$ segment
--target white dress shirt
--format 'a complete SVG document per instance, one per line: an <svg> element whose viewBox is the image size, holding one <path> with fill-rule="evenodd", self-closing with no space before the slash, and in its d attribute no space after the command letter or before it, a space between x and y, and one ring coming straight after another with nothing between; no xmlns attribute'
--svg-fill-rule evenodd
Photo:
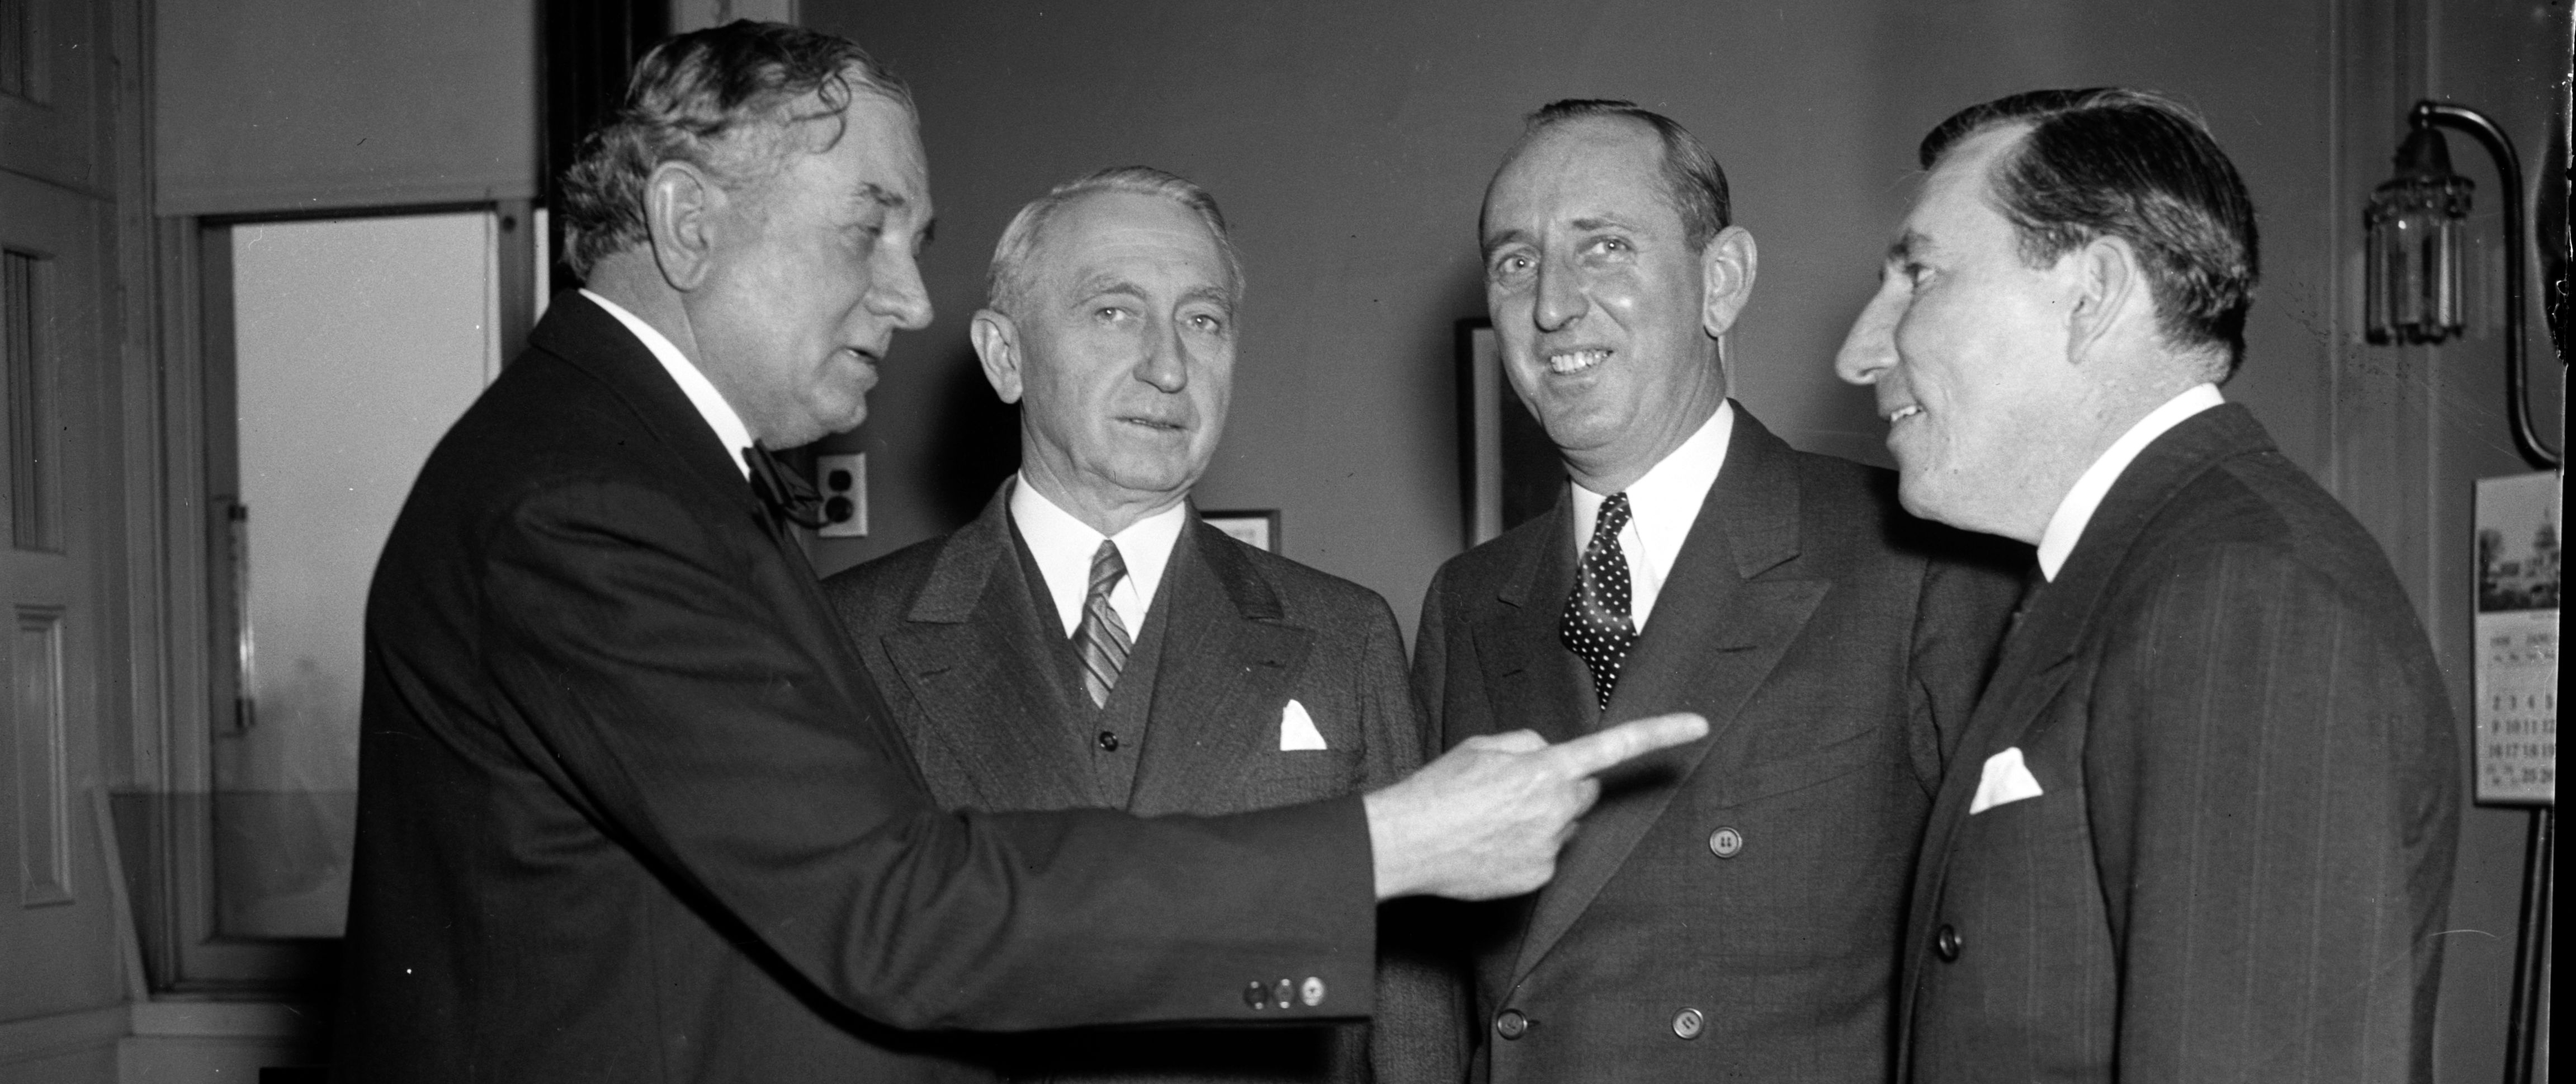
<svg viewBox="0 0 2576 1084"><path fill-rule="evenodd" d="M1711 488L1721 473L1732 433L1732 401L1724 401L1694 434L1626 489L1631 514L1617 541L1631 578L1631 620L1640 633ZM1577 482L1570 485L1576 531L1574 543L1578 558L1589 544L1607 494L1595 494Z"/></svg>
<svg viewBox="0 0 2576 1084"><path fill-rule="evenodd" d="M730 454L738 469L749 479L749 467L742 452L753 443L744 422L709 380L670 340L649 324L620 306L583 287L579 292L614 317L635 335L674 379Z"/></svg>
<svg viewBox="0 0 2576 1084"><path fill-rule="evenodd" d="M1146 615L1187 517L1184 502L1131 524L1115 536L1104 536L1044 496L1021 474L1016 476L1008 508L1042 575L1066 635L1070 638L1079 627L1095 554L1104 539L1115 543L1127 572L1110 590L1110 604L1131 638L1141 635Z"/></svg>
<svg viewBox="0 0 2576 1084"><path fill-rule="evenodd" d="M2037 559L2044 577L2052 581L2081 537L2084 529L2111 487L2137 456L2156 439L2191 416L2223 404L2224 400L2215 384L2201 383L2177 395L2135 423L2088 468L2062 500L2046 526L2037 549Z"/></svg>

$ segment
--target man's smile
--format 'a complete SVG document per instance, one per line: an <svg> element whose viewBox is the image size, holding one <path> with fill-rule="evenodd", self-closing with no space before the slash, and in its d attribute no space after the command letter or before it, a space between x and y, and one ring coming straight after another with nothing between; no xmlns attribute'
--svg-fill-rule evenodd
<svg viewBox="0 0 2576 1084"><path fill-rule="evenodd" d="M1591 348L1550 353L1546 358L1550 373L1561 376L1572 375L1594 368L1607 360L1613 351L1602 348Z"/></svg>

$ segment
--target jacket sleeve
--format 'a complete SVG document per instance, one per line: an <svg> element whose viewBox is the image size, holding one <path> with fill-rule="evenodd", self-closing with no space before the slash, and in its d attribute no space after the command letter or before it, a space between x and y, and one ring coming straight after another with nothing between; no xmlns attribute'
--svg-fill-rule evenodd
<svg viewBox="0 0 2576 1084"><path fill-rule="evenodd" d="M1360 1016L1370 1012L1375 913L1365 816L1356 797L1234 817L1140 819L1105 811L1005 815L943 814L931 804L844 639L832 631L807 570L754 531L705 522L703 512L645 484L600 483L549 487L518 499L481 540L487 556L475 616L492 703L479 706L530 769L703 912L852 1010L895 1027L1017 1029L1151 1021ZM1246 984L1282 976L1322 978L1328 996L1319 1006L1256 1010L1247 1005Z"/></svg>
<svg viewBox="0 0 2576 1084"><path fill-rule="evenodd" d="M2409 1062L2428 1051L2432 983L2455 843L2459 780L2448 703L2412 615L2366 606L2325 577L2264 546L2236 544L2151 577L2135 599L2110 601L2083 765L2113 943L2121 956L2117 1077L2125 1081L2262 1080L2391 1081L2423 1078Z"/></svg>

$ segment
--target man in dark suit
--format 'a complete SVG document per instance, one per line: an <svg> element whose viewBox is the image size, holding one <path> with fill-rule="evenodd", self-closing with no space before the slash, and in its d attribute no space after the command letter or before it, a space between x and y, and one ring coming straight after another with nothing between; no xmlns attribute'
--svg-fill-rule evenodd
<svg viewBox="0 0 2576 1084"><path fill-rule="evenodd" d="M786 26L740 23L666 42L642 62L625 107L572 170L565 213L589 290L560 297L518 357L433 451L389 539L370 592L359 817L337 1067L347 1079L424 1081L939 1080L952 1063L916 1056L924 1031L1185 1020L1296 1021L1364 1016L1373 1004L1375 900L1428 892L1477 898L1525 891L1543 881L1600 768L1696 731L1696 720L1672 720L1555 748L1529 734L1493 741L1372 793L1250 815L1143 819L1112 811L952 815L939 811L779 514L802 514L760 445L800 443L856 423L890 338L931 318L914 261L931 217L926 171L909 101L851 42Z"/></svg>
<svg viewBox="0 0 2576 1084"><path fill-rule="evenodd" d="M1021 210L1000 239L990 272L991 298L972 324L973 341L996 394L1021 406L1021 469L965 528L834 576L824 586L941 807L1000 811L1104 807L1148 815L1229 813L1321 799L1395 782L1426 759L1428 740L1406 686L1402 633L1376 593L1234 540L1199 519L1186 500L1216 449L1230 399L1242 278L1214 198L1179 176L1131 166L1067 182ZM1020 1075L1069 1079L1365 1081L1373 1045L1381 1080L1426 1081L1455 1075L1453 1024L1438 973L1384 959L1374 1045L1367 1027L1081 1032L1003 1046L985 1060Z"/></svg>
<svg viewBox="0 0 2576 1084"><path fill-rule="evenodd" d="M2450 712L2423 632L2378 548L2343 508L2280 453L2246 409L2224 403L2215 385L2236 368L2257 262L2254 213L2240 178L2196 116L2154 94L2099 89L2024 93L1962 111L1934 130L1920 148L1929 175L1837 367L1847 380L1875 385L1910 510L1960 526L2036 544L2041 578L2019 617L1933 811L1912 895L1901 1006L1904 1055L1912 1079L2393 1081L2427 1079L2440 932L2451 876L2461 780Z"/></svg>
<svg viewBox="0 0 2576 1084"><path fill-rule="evenodd" d="M1890 473L1794 450L1728 398L1724 337L1751 293L1758 261L1752 236L1731 223L1723 174L1703 146L1670 120L1623 102L1572 101L1540 109L1488 188L1481 224L1489 303L1507 376L1558 447L1573 483L1555 509L1447 563L1429 591L1416 654L1416 687L1451 742L1522 727L1561 739L1662 710L1694 710L1711 720L1712 737L1660 756L1613 784L1562 860L1559 878L1533 899L1479 908L1470 925L1480 1015L1476 1078L1495 1080L1884 1080L1891 1062L1889 1007L1904 890L1921 823L2017 590L2008 570L1960 560L1954 535L1898 511Z"/></svg>

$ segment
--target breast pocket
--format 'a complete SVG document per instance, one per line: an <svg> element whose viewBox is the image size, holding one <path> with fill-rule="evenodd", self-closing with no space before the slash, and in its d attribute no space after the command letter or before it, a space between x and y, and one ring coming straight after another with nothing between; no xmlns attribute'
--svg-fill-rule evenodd
<svg viewBox="0 0 2576 1084"><path fill-rule="evenodd" d="M1358 787L1363 769L1360 750L1327 748L1320 750L1266 751L1253 758L1242 778L1246 808L1258 808L1323 799L1346 794Z"/></svg>
<svg viewBox="0 0 2576 1084"><path fill-rule="evenodd" d="M1718 807L1742 806L1805 790L1888 761L1894 755L1885 736L1875 731L1865 731L1820 747L1748 764L1729 774L1717 790Z"/></svg>

